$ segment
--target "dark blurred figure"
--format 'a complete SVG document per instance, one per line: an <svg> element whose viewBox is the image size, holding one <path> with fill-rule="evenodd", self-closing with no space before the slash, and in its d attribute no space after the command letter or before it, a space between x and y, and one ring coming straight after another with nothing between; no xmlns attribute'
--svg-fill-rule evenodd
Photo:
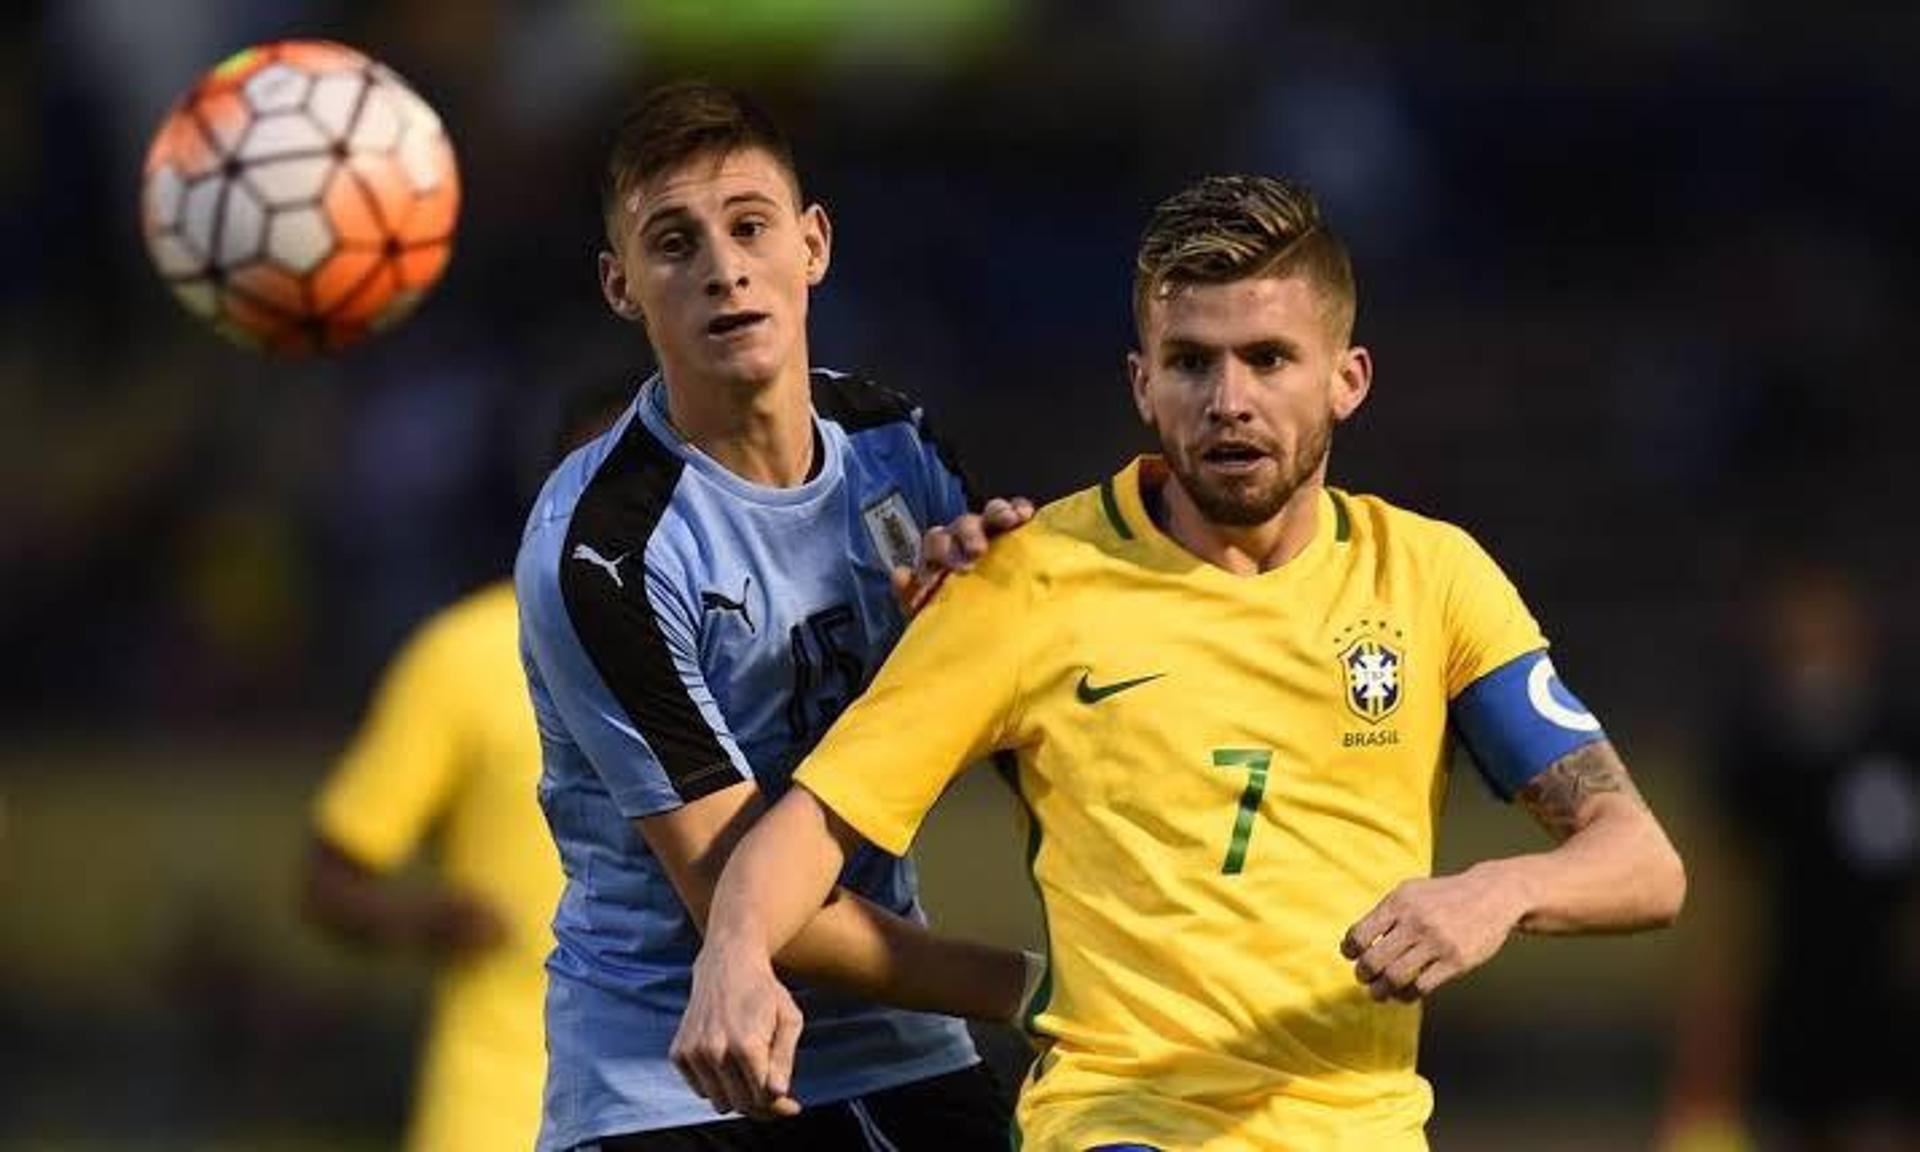
<svg viewBox="0 0 1920 1152"><path fill-rule="evenodd" d="M314 801L314 841L304 877L303 906L310 920L338 936L388 950L425 952L442 967L406 1145L409 1152L525 1152L538 1132L545 1065L542 1030L543 962L552 941L548 927L561 887L561 872L535 795L542 757L519 657L518 618L511 582L502 578L436 614L417 629L388 667L362 727ZM558 422L558 457L609 427L631 398L631 385L594 385L568 396ZM415 883L396 875L431 835L438 837L434 879Z"/></svg>
<svg viewBox="0 0 1920 1152"><path fill-rule="evenodd" d="M1702 919L1680 1042L1672 1150L1750 1147L1853 1152L1920 1149L1920 733L1917 716L1882 645L1885 625L1854 578L1835 564L1802 561L1767 580L1750 613L1751 658L1735 677L1712 769L1719 881L1702 887Z"/></svg>

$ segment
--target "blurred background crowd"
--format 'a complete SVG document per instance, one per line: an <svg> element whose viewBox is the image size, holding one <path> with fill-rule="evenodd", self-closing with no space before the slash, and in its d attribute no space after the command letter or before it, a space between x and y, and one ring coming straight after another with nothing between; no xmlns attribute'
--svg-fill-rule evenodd
<svg viewBox="0 0 1920 1152"><path fill-rule="evenodd" d="M1436 1148L1648 1148L1727 1103L1761 1139L1826 1070L1862 1147L1909 1147L1894 1116L1920 1098L1920 801L1908 721L1916 628L1909 371L1920 355L1916 116L1920 108L1920 9L1699 0L1564 4L1113 0L70 0L11 15L0 53L0 574L0 1147L388 1147L404 1112L422 967L331 947L294 917L307 799L350 732L382 662L422 616L507 571L563 381L644 376L645 345L605 311L594 280L601 144L617 110L651 82L696 74L749 87L793 135L805 182L837 222L832 274L813 302L814 363L858 370L925 399L987 491L1063 496L1149 445L1124 394L1132 247L1151 204L1201 172L1261 169L1305 178L1354 249L1362 292L1357 334L1379 365L1372 402L1336 439L1332 481L1464 524L1504 561L1554 638L1560 669L1605 719L1695 869L1686 925L1666 938L1523 945L1431 1008L1423 1066L1437 1086ZM247 43L292 36L342 39L391 64L440 110L458 151L466 200L448 278L407 324L333 361L273 362L225 345L184 314L147 267L136 217L141 153L170 102L206 67ZM929 906L951 926L1016 939L1036 930L1002 803L987 786L961 794L928 843ZM1463 774L1442 833L1442 866L1531 842L1535 832Z"/></svg>

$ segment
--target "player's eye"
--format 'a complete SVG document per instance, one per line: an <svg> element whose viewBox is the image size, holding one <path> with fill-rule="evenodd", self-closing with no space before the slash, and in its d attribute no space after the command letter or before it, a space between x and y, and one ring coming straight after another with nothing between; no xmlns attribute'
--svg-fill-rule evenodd
<svg viewBox="0 0 1920 1152"><path fill-rule="evenodd" d="M670 260L683 259L692 252L692 240L686 233L678 230L670 230L657 234L653 239L650 246L657 255Z"/></svg>
<svg viewBox="0 0 1920 1152"><path fill-rule="evenodd" d="M1290 359L1285 351L1277 347L1262 347L1254 350L1245 356L1246 364L1259 371L1274 371L1286 365Z"/></svg>
<svg viewBox="0 0 1920 1152"><path fill-rule="evenodd" d="M769 227L768 221L760 217L744 217L734 223L732 231L734 236L739 239L755 239L767 231Z"/></svg>
<svg viewBox="0 0 1920 1152"><path fill-rule="evenodd" d="M1204 354L1196 351L1175 352L1168 358L1167 365L1180 374L1199 376L1206 374L1211 364L1211 358Z"/></svg>

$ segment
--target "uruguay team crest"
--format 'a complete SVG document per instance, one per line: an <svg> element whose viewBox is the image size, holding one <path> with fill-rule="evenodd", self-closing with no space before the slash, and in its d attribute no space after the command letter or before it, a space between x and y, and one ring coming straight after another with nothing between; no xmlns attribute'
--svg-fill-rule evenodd
<svg viewBox="0 0 1920 1152"><path fill-rule="evenodd" d="M892 567L916 568L919 562L921 533L902 494L897 489L863 509L863 519L876 552L883 562Z"/></svg>
<svg viewBox="0 0 1920 1152"><path fill-rule="evenodd" d="M1369 723L1378 723L1396 710L1402 698L1403 653L1400 649L1376 637L1366 637L1353 642L1340 655L1346 683L1346 703L1353 713Z"/></svg>

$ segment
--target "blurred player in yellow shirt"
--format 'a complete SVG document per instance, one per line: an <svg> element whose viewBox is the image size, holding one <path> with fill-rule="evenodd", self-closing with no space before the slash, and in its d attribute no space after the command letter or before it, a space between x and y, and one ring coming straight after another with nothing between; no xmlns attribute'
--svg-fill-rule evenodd
<svg viewBox="0 0 1920 1152"><path fill-rule="evenodd" d="M795 773L796 784L735 851L717 894L675 1058L693 1084L717 1104L764 1110L786 1091L792 1006L767 960L821 903L846 852L864 840L901 854L953 775L984 754L999 754L1032 819L1029 858L1048 928L1049 967L1026 1016L1041 1051L1022 1090L1015 1143L1029 1149L1422 1149L1432 1093L1416 1069L1421 997L1491 958L1512 932L1624 931L1670 922L1685 890L1681 863L1592 714L1558 682L1539 627L1499 568L1463 530L1324 485L1332 428L1359 408L1372 383L1371 356L1350 340L1356 298L1347 256L1303 188L1265 177L1203 179L1156 210L1137 262L1135 305L1142 346L1129 360L1135 403L1163 450L1044 510L966 576L949 579L865 692ZM1431 878L1434 827L1455 731L1499 794L1516 799L1559 841L1554 848Z"/></svg>
<svg viewBox="0 0 1920 1152"><path fill-rule="evenodd" d="M550 923L563 880L536 794L542 761L520 661L516 607L511 580L501 580L442 610L416 630L389 666L358 733L313 802L314 841L304 881L307 916L337 935L378 947L424 951L440 964L406 1145L413 1152L526 1152L538 1132L545 1065L542 1014ZM583 389L568 399L560 424L562 450L583 442L613 422L631 396L610 386ZM434 879L417 885L395 875L432 836L436 842Z"/></svg>

